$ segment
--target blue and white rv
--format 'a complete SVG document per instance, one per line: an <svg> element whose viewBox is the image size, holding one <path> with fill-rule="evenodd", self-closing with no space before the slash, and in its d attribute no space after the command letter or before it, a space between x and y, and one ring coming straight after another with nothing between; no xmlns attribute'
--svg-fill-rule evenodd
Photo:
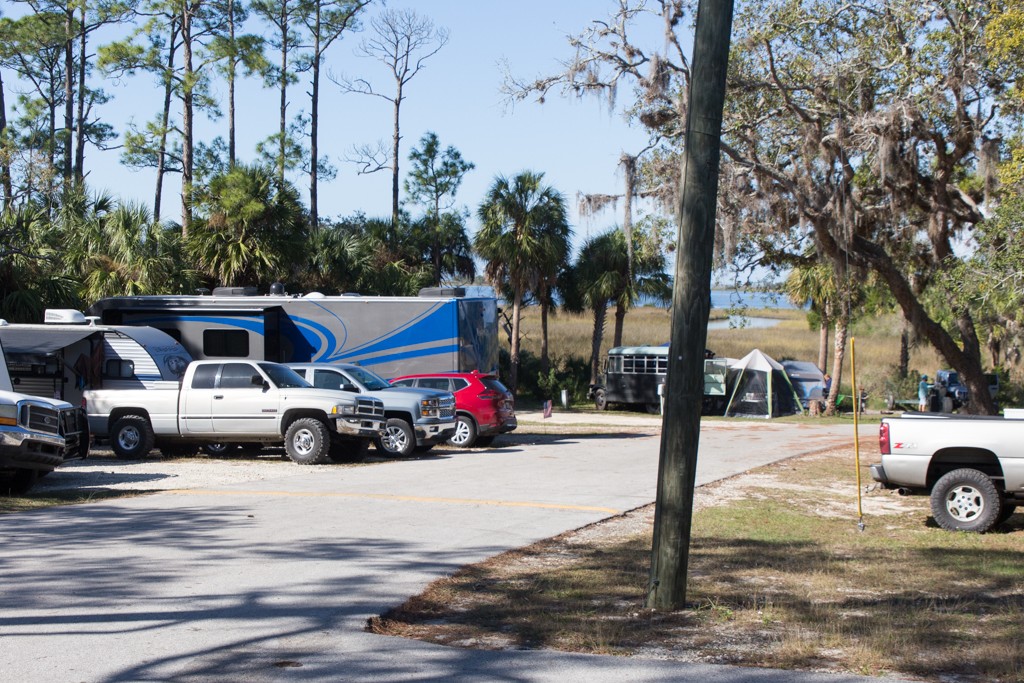
<svg viewBox="0 0 1024 683"><path fill-rule="evenodd" d="M419 297L389 297L321 294L289 295L278 282L267 295L260 295L255 287L221 287L208 294L109 297L96 303L88 311L107 325L149 326L163 331L178 341L197 359L246 358L288 363L305 362L345 362L362 364L385 378L414 373L447 371L496 373L498 369L499 324L497 300L489 287L434 288L422 290Z"/></svg>

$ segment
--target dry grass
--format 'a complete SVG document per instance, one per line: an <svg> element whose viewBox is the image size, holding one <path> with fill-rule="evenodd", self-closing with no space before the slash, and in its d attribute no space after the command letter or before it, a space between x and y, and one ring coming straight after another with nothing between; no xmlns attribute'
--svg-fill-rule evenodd
<svg viewBox="0 0 1024 683"><path fill-rule="evenodd" d="M699 491L690 560L689 610L658 614L642 607L648 575L652 510L647 508L467 567L382 617L371 620L371 630L457 646L485 648L543 648L755 666L917 676L932 681L1024 681L1024 581L1019 562L1024 546L1024 515L1016 515L997 532L982 536L944 532L929 523L926 500L874 490L864 500L866 531L857 531L855 482L847 450L778 463Z"/></svg>

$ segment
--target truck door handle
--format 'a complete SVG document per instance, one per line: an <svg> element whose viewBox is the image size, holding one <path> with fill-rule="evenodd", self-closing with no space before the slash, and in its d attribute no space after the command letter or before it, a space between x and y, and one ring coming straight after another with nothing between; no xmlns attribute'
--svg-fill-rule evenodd
<svg viewBox="0 0 1024 683"><path fill-rule="evenodd" d="M214 400L218 400L223 399L223 395L215 395L213 396Z"/></svg>

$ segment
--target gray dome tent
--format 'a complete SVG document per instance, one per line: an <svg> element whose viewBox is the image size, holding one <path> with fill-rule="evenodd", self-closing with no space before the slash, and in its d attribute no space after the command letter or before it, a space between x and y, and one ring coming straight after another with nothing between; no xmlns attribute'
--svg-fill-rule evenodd
<svg viewBox="0 0 1024 683"><path fill-rule="evenodd" d="M728 400L724 416L731 417L738 416L768 418L802 412L800 400L783 366L756 348L741 359L730 366Z"/></svg>

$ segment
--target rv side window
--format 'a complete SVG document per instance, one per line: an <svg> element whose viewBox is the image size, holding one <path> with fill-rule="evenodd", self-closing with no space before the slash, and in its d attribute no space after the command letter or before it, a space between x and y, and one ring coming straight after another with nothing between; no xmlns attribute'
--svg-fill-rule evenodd
<svg viewBox="0 0 1024 683"><path fill-rule="evenodd" d="M622 356L609 356L606 361L606 373L622 373Z"/></svg>
<svg viewBox="0 0 1024 683"><path fill-rule="evenodd" d="M199 365L193 375L191 388L196 389L210 389L214 388L217 371L219 366L215 364Z"/></svg>
<svg viewBox="0 0 1024 683"><path fill-rule="evenodd" d="M249 354L249 333L245 330L234 330L208 329L203 331L203 354L208 357L236 357L247 358Z"/></svg>
<svg viewBox="0 0 1024 683"><path fill-rule="evenodd" d="M105 362L104 375L106 378L119 379L131 379L134 375L134 362L130 360L114 359L110 359Z"/></svg>

